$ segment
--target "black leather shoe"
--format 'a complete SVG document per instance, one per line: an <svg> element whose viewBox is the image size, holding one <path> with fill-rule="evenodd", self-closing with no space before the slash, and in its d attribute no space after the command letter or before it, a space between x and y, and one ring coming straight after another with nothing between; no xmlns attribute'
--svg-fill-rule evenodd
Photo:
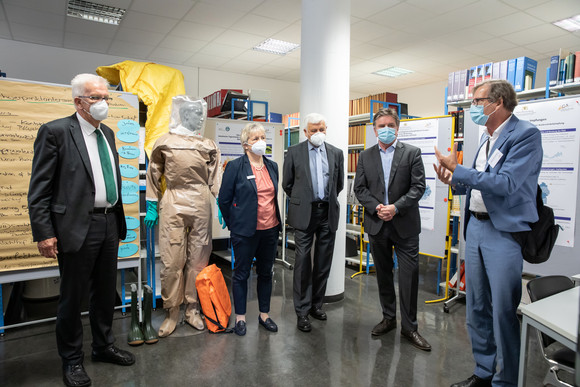
<svg viewBox="0 0 580 387"><path fill-rule="evenodd" d="M417 332L419 331L406 331L402 329L401 332L401 336L405 338L411 342L416 348L426 351L431 351L431 345Z"/></svg>
<svg viewBox="0 0 580 387"><path fill-rule="evenodd" d="M493 383L489 380L483 379L475 375L473 375L467 379L457 383L451 385L451 387L491 387Z"/></svg>
<svg viewBox="0 0 580 387"><path fill-rule="evenodd" d="M300 331L306 332L310 332L312 328L308 316L303 316L299 315L297 318L297 326Z"/></svg>
<svg viewBox="0 0 580 387"><path fill-rule="evenodd" d="M312 307L310 311L310 316L318 320L323 320L321 321L327 320L327 316L325 312L325 311L320 308L318 308Z"/></svg>
<svg viewBox="0 0 580 387"><path fill-rule="evenodd" d="M385 334L390 331L396 328L397 324L396 323L396 319L389 319L383 318L383 319L380 323L375 326L371 332L372 336L379 336Z"/></svg>
<svg viewBox="0 0 580 387"><path fill-rule="evenodd" d="M112 346L104 351L98 352L93 351L91 356L93 361L104 362L125 366L129 366L135 363L135 356L131 353L127 351L118 348L114 346Z"/></svg>
<svg viewBox="0 0 580 387"><path fill-rule="evenodd" d="M276 323L270 318L268 318L264 321L262 320L260 316L258 316L259 324L261 325L267 330L271 332L276 332L278 331L278 327Z"/></svg>
<svg viewBox="0 0 580 387"><path fill-rule="evenodd" d="M73 365L63 365L63 380L66 386L73 387L83 387L91 385L91 380L87 374L82 364L77 364Z"/></svg>
<svg viewBox="0 0 580 387"><path fill-rule="evenodd" d="M244 336L246 333L246 322L242 320L241 320L237 322L234 327L234 333L239 336Z"/></svg>

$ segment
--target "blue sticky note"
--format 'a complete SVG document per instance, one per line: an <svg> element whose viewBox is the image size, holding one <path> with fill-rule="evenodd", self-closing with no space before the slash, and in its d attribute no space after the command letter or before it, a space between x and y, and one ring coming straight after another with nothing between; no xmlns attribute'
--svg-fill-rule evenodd
<svg viewBox="0 0 580 387"><path fill-rule="evenodd" d="M125 243L134 241L137 237L137 233L136 232L132 230L128 230L127 233L126 238L121 242L125 242Z"/></svg>
<svg viewBox="0 0 580 387"><path fill-rule="evenodd" d="M125 220L127 229L130 230L137 229L140 225L140 221L134 217L130 216L125 216Z"/></svg>
<svg viewBox="0 0 580 387"><path fill-rule="evenodd" d="M139 172L137 168L131 165L127 164L120 164L120 172L122 177L127 178L134 178L138 176Z"/></svg>
<svg viewBox="0 0 580 387"><path fill-rule="evenodd" d="M119 148L118 152L120 156L121 157L127 159L133 159L138 158L140 152L138 147L129 145L127 145Z"/></svg>
<svg viewBox="0 0 580 387"><path fill-rule="evenodd" d="M118 256L121 258L125 258L133 255L137 252L139 248L137 244L129 243L131 244L124 244L119 246L118 252Z"/></svg>
<svg viewBox="0 0 580 387"><path fill-rule="evenodd" d="M131 204L137 202L139 199L139 187L136 183L126 180L122 180L122 200L123 204Z"/></svg>
<svg viewBox="0 0 580 387"><path fill-rule="evenodd" d="M133 120L126 119L120 120L117 124L118 130L117 134L117 138L122 141L128 143L133 143L139 141L139 124Z"/></svg>

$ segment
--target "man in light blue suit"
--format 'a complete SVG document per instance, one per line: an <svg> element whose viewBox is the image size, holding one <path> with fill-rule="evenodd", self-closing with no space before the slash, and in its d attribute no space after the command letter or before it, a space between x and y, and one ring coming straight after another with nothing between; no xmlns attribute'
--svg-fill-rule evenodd
<svg viewBox="0 0 580 387"><path fill-rule="evenodd" d="M466 304L467 326L471 340L474 359L476 364L474 374L466 380L453 384L452 387L513 386L517 384L520 343L520 325L516 313L521 297L521 280L523 259L520 246L510 233L530 230L529 223L538 221L536 202L537 183L543 155L540 131L530 122L520 120L512 114L518 100L512 86L506 80L491 80L476 86L470 112L471 118L475 123L486 127L475 159L470 169L457 163L456 146L450 155L444 156L435 148L439 165L434 166L440 180L453 186L456 194L466 194L465 219Z"/></svg>

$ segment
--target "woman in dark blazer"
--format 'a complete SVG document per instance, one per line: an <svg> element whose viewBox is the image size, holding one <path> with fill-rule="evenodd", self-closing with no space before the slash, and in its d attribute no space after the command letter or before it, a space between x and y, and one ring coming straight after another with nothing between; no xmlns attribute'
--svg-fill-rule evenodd
<svg viewBox="0 0 580 387"><path fill-rule="evenodd" d="M254 122L246 125L242 131L240 138L245 155L229 162L226 167L218 197L220 211L229 230L235 259L233 281L233 293L236 321L234 332L242 337L246 332L246 316L247 285L253 259L256 258L257 290L260 314L257 321L268 331L277 332L277 324L269 317L270 301L272 286L272 271L277 249L281 221L277 197L278 191L278 165L264 156L266 152L265 131L262 125Z"/></svg>

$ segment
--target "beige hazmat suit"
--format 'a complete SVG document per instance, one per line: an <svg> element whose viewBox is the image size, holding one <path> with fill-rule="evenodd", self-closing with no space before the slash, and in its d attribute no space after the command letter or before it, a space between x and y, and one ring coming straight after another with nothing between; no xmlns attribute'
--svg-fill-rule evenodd
<svg viewBox="0 0 580 387"><path fill-rule="evenodd" d="M198 329L204 328L199 312L199 307L195 283L197 275L207 265L212 248L212 207L219 190L221 181L220 152L213 140L202 137L207 115L207 106L204 100L194 100L187 96L176 96L173 100L170 131L157 140L152 151L147 174L146 197L148 201L159 201L159 243L161 259L164 266L161 271L161 293L164 307L169 312L159 331L160 337L165 337L173 332L179 319L179 310L182 303L187 303L185 315L186 322ZM166 189L162 194L161 183L163 175L165 179Z"/></svg>

